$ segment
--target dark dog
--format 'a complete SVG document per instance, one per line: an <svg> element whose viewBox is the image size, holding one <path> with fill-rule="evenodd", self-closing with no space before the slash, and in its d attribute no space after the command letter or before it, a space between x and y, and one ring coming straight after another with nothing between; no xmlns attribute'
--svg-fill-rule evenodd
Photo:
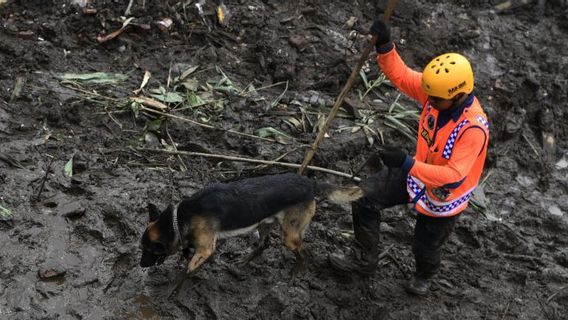
<svg viewBox="0 0 568 320"><path fill-rule="evenodd" d="M308 178L289 173L285 174L258 177L227 183L213 184L197 192L190 197L175 205L171 205L160 213L156 206L149 204L149 222L141 240L143 252L140 263L142 268L162 264L166 257L180 250L188 253L190 247L195 249L193 256L188 259L187 272L191 273L210 257L214 251L218 239L239 235L258 228L260 236L260 245L242 262L246 263L259 254L268 246L270 227L273 222L277 221L281 225L283 244L296 255L298 262L302 261L302 245L305 232L316 210L315 195L320 194L337 203L351 202L363 197L363 191L358 187L337 188L327 184L317 184Z"/></svg>

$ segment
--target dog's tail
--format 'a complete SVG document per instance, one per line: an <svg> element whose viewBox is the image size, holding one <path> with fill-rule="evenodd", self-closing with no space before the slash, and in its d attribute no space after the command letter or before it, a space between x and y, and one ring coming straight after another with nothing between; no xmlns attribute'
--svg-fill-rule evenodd
<svg viewBox="0 0 568 320"><path fill-rule="evenodd" d="M358 186L352 186L340 187L327 183L319 183L315 183L316 194L325 197L334 203L341 204L353 202L365 196L364 190Z"/></svg>

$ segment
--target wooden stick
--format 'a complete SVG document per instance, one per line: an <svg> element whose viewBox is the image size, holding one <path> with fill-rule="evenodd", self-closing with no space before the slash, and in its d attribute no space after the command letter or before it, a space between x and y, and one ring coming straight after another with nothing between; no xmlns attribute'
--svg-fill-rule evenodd
<svg viewBox="0 0 568 320"><path fill-rule="evenodd" d="M356 66L353 70L351 74L339 95L328 116L325 123L319 132L311 148L307 152L302 164L299 169L298 173L302 175L314 156L320 144L329 128L331 123L338 111L344 100L354 83L363 65L366 61L376 42L376 36L373 36L364 50ZM389 0L387 7L384 14L384 21L387 22L392 14L398 0Z"/></svg>
<svg viewBox="0 0 568 320"><path fill-rule="evenodd" d="M126 9L124 14L125 16L129 16L130 14L131 8L133 4L133 0L130 0L128 5Z"/></svg>
<svg viewBox="0 0 568 320"><path fill-rule="evenodd" d="M136 148L134 150L141 151L159 153L164 153L173 155L177 155L196 156L210 158L220 159L239 162L246 162L262 164L269 165L274 165L286 167L291 168L300 168L301 165L292 163L263 160L224 155L196 152L176 151L172 151L160 149ZM338 176L349 178L358 182L362 180L358 177L355 177L350 174L329 169L315 166L308 166L308 169L315 171L318 171Z"/></svg>
<svg viewBox="0 0 568 320"><path fill-rule="evenodd" d="M565 286L561 288L560 289L550 296L548 298L546 301L548 303L553 300L556 296L564 290L568 288L568 284L567 286Z"/></svg>
<svg viewBox="0 0 568 320"><path fill-rule="evenodd" d="M50 158L50 160L47 166L45 175L44 176L41 181L40 187L38 191L38 193L36 197L36 201L39 201L44 188L45 183L48 177L51 166L55 159L55 157L53 156L48 155Z"/></svg>

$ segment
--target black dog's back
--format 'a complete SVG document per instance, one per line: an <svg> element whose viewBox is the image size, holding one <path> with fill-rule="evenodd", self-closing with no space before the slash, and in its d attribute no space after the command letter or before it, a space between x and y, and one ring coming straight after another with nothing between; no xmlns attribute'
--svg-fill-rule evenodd
<svg viewBox="0 0 568 320"><path fill-rule="evenodd" d="M220 231L241 229L255 224L287 208L303 203L307 203L314 199L314 184L310 179L291 173L286 174L256 177L227 183L218 183L207 186L179 204L178 213L186 219L195 214L213 217L219 222Z"/></svg>

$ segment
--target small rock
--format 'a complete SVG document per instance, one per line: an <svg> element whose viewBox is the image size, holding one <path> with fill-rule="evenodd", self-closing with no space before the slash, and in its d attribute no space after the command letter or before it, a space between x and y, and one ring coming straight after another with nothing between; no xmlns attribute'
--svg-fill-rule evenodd
<svg viewBox="0 0 568 320"><path fill-rule="evenodd" d="M51 279L59 277L63 277L66 273L66 270L60 266L56 266L54 267L49 267L42 269L41 268L38 272L38 276L43 280Z"/></svg>
<svg viewBox="0 0 568 320"><path fill-rule="evenodd" d="M558 206L554 205L553 205L549 207L548 206L548 210L550 214L557 216L563 216L564 213L563 212Z"/></svg>
<svg viewBox="0 0 568 320"><path fill-rule="evenodd" d="M438 280L438 282L439 284L444 286L448 288L452 288L454 287L448 280L444 279L442 279Z"/></svg>
<svg viewBox="0 0 568 320"><path fill-rule="evenodd" d="M302 36L298 35L294 35L289 38L289 40L290 44L295 47L295 48L301 52L304 50L307 44L307 43L306 39Z"/></svg>
<svg viewBox="0 0 568 320"><path fill-rule="evenodd" d="M358 19L357 17L352 16L347 20L346 25L349 29L353 28L353 26L357 23Z"/></svg>
<svg viewBox="0 0 568 320"><path fill-rule="evenodd" d="M155 147L159 147L161 145L158 138L155 134L151 132L147 132L144 137L146 144L147 147L151 147L151 148Z"/></svg>
<svg viewBox="0 0 568 320"><path fill-rule="evenodd" d="M64 217L73 219L74 218L78 218L84 215L86 211L86 209L79 204L81 203L75 202L65 203L60 209L60 212Z"/></svg>
<svg viewBox="0 0 568 320"><path fill-rule="evenodd" d="M564 157L556 163L555 166L556 169L560 170L568 168L568 159L567 161L566 157Z"/></svg>
<svg viewBox="0 0 568 320"><path fill-rule="evenodd" d="M531 187L533 184L534 186L534 181L531 177L520 175L518 176L517 176L516 180L521 186L526 187Z"/></svg>

